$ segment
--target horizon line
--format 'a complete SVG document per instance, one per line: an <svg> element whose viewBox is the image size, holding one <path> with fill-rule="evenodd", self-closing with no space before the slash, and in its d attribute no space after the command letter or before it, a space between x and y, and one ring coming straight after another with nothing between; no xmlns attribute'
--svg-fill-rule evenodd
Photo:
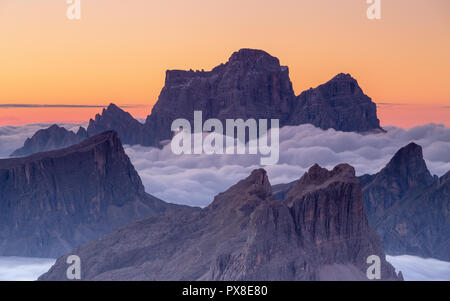
<svg viewBox="0 0 450 301"><path fill-rule="evenodd" d="M86 105L66 104L0 104L0 108L105 108L109 106L110 105ZM123 108L127 108L144 107L149 106L151 105L137 104L130 104L128 105L116 105L119 107Z"/></svg>

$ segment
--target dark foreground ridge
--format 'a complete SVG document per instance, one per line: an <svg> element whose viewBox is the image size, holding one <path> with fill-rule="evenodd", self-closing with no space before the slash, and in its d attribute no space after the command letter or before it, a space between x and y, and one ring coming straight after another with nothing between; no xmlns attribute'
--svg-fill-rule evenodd
<svg viewBox="0 0 450 301"><path fill-rule="evenodd" d="M0 160L0 256L56 257L68 252L77 246L111 231L118 226L122 226L136 218L152 215L177 206L168 204L146 193L139 177L126 154L116 132L106 132L86 140L79 144L60 150L37 154L27 157Z"/></svg>
<svg viewBox="0 0 450 301"><path fill-rule="evenodd" d="M370 226L376 230L381 238L385 252L390 255L413 255L425 258L434 258L446 261L450 261L450 203L450 172L440 178L431 175L423 158L422 147L414 143L410 143L398 151L386 166L379 173L372 175L364 175L359 178L363 188L363 195L364 207L367 214ZM298 182L293 182L288 184L274 185L274 197L282 201Z"/></svg>
<svg viewBox="0 0 450 301"><path fill-rule="evenodd" d="M366 280L367 256L378 255L381 259L381 275L384 280L399 280L391 265L387 262L377 234L369 227L362 203L361 186L350 165L339 165L330 172L315 165L300 179L284 201L272 198L272 188L263 169L253 171L250 176L215 197L211 205L201 210L172 210L159 215L139 220L74 250L70 253L81 257L81 280ZM56 263L40 280L66 280L66 256L62 256Z"/></svg>

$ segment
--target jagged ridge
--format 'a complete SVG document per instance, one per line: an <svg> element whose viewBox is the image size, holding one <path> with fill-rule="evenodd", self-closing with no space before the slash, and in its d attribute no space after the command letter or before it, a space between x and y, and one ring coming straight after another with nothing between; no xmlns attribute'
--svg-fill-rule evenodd
<svg viewBox="0 0 450 301"><path fill-rule="evenodd" d="M0 160L0 255L43 257L59 256L79 245L106 233L138 217L147 216L164 211L172 206L145 193L141 180L124 151L116 132L105 132L68 148L37 154L27 157Z"/></svg>
<svg viewBox="0 0 450 301"><path fill-rule="evenodd" d="M201 210L185 212L172 211L135 222L104 237L80 247L70 253L80 256L83 263L82 279L87 280L331 280L336 277L340 280L365 280L366 258L374 253L382 258L382 279L399 279L391 265L387 263L378 236L368 225L362 204L360 184L354 174L353 168L347 165L340 165L330 172L315 166L301 179L295 189L301 189L301 194L291 193L287 201L274 200L272 190L265 171L261 169L253 171L251 175L217 196L209 206ZM62 257L40 280L65 280L66 259ZM316 206L312 205L316 200L321 200Z"/></svg>
<svg viewBox="0 0 450 301"><path fill-rule="evenodd" d="M202 111L204 119L215 118L223 121L227 119L279 119L280 126L305 124L309 123L326 130L331 128L341 131L368 132L382 132L376 112L376 105L363 92L356 81L348 74L339 74L328 82L314 89L312 88L296 96L293 90L288 67L282 66L277 58L261 50L249 49L242 49L232 54L227 62L216 67L210 71L197 71L167 70L165 84L151 113L147 118L145 124L141 124L129 114L112 104L100 114L96 115L95 120L90 120L87 131L89 136L108 130L117 131L124 144L161 147L161 142L172 139L171 123L178 118L183 118L193 122L194 110ZM50 149L41 147L42 143L36 135L29 144L27 153L16 152L16 156ZM62 146L55 144L54 148Z"/></svg>

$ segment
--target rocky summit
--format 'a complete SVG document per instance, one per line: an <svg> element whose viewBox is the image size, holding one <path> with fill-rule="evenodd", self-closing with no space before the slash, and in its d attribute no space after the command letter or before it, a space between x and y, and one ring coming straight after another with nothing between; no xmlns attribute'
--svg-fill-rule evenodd
<svg viewBox="0 0 450 301"><path fill-rule="evenodd" d="M158 100L146 122L146 145L157 145L161 141L172 138L170 128L171 122L178 118L182 118L193 121L194 110L202 111L205 119L216 118L221 120L242 118L267 119L275 118L280 120L280 126L305 124L309 123L326 130L331 128L341 131L368 132L378 132L383 131L377 117L376 106L369 97L365 95L355 79L348 74L339 74L328 82L316 88L305 91L297 97L294 93L290 79L288 67L281 65L278 59L261 50L247 49L242 49L232 54L227 63L219 65L210 71L194 71L170 70L166 72L166 81Z"/></svg>
<svg viewBox="0 0 450 301"><path fill-rule="evenodd" d="M325 130L330 129L334 129L347 132L383 132L377 115L376 104L366 95L365 95L355 79L349 74L339 74L328 82L314 89L312 88L303 92L297 97L291 114L288 123L290 125L296 125L308 123Z"/></svg>
<svg viewBox="0 0 450 301"><path fill-rule="evenodd" d="M109 130L114 130L119 136L123 144L133 145L142 143L143 125L138 121L132 117L132 115L124 111L113 103L112 103L105 109L103 109L102 114L97 114L94 119L90 120L87 130L88 136L93 136Z"/></svg>
<svg viewBox="0 0 450 301"><path fill-rule="evenodd" d="M70 252L81 258L81 279L86 280L366 280L367 256L376 255L381 258L381 277L385 280L401 279L386 260L380 240L374 230L369 227L362 203L361 186L354 173L354 169L347 165L340 165L331 171L314 166L298 182L288 194L286 200L273 199L272 189L265 171L261 169L253 171L251 175L217 196L209 206L200 210L172 210L165 213L136 221L97 240L88 243ZM62 256L56 263L40 280L66 280L66 256Z"/></svg>
<svg viewBox="0 0 450 301"><path fill-rule="evenodd" d="M80 127L77 133L68 130L55 124L47 129L43 129L38 131L30 138L25 141L24 146L18 149L11 154L12 157L18 157L27 156L36 153L59 149L60 149L79 143L89 136L84 128Z"/></svg>
<svg viewBox="0 0 450 301"><path fill-rule="evenodd" d="M242 49L231 56L227 63L219 65L210 71L194 71L170 70L166 72L165 85L145 125L150 140L146 141L147 144L154 145L160 141L172 138L171 125L172 121L178 118L182 118L193 121L194 111L202 111L205 119L216 118L220 120L241 118L245 120L250 118L259 119L269 119L273 118L280 119L280 124L285 125L289 118L290 107L295 96L289 76L289 71L287 67L281 66L278 59L261 50Z"/></svg>
<svg viewBox="0 0 450 301"><path fill-rule="evenodd" d="M325 130L332 129L340 131L367 133L384 132L377 117L377 109L375 103L363 93L356 80L348 74L339 74L328 82L316 88L312 88L296 96L290 80L288 67L281 65L279 59L262 50L242 49L231 55L228 61L208 71L167 70L165 84L151 113L143 124L134 119L131 115L113 104L90 120L87 132L90 136L109 130L116 131L124 144L160 147L173 136L171 125L174 120L180 118L187 119L192 125L194 118L194 111L201 111L204 119L216 118L222 121L226 119L279 119L280 126L310 124ZM22 155L51 149L59 146L54 142L44 148L46 138L39 135L27 142L26 152L17 151L15 155ZM49 130L44 130L46 136L53 136Z"/></svg>
<svg viewBox="0 0 450 301"><path fill-rule="evenodd" d="M106 132L90 138L79 144L59 150L36 154L27 157L0 160L0 256L56 257L68 252L77 246L111 231L118 226L122 226L134 219L162 212L170 208L175 207L145 193L141 180L124 151L120 140L115 132Z"/></svg>
<svg viewBox="0 0 450 301"><path fill-rule="evenodd" d="M387 165L378 173L374 175L365 175L360 178L363 186L363 197L370 224L380 234L386 252L391 255L400 255L405 254L414 255L426 258L430 257L443 260L450 261L450 205L450 183L448 174L440 178L431 175L423 158L422 147L412 142L398 151Z"/></svg>

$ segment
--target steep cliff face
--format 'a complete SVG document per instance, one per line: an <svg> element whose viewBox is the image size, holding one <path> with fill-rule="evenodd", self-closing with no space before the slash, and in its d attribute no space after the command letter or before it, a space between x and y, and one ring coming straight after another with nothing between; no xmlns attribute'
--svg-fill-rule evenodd
<svg viewBox="0 0 450 301"><path fill-rule="evenodd" d="M23 147L18 149L11 154L12 157L16 157L27 156L35 153L48 151L53 150L60 149L79 143L88 137L85 128L80 127L77 133L70 131L56 125L54 125L46 129L40 130L35 133L32 137L26 140Z"/></svg>
<svg viewBox="0 0 450 301"><path fill-rule="evenodd" d="M64 128L54 125L48 128L37 131L32 137L27 139L23 147L13 152L12 157L21 157L30 155L36 153L60 149L79 143L88 138L99 134L106 131L115 131L123 143L131 145L143 144L144 138L144 125L132 117L133 116L112 103L107 108L103 109L102 113L95 116L95 119L90 120L87 130L81 127L77 133L69 131Z"/></svg>
<svg viewBox="0 0 450 301"><path fill-rule="evenodd" d="M82 264L82 279L89 280L367 280L365 273L368 266L366 262L368 256L377 255L382 258L382 279L398 279L392 266L387 262L378 237L368 225L362 204L360 185L351 166L341 165L330 172L315 166L302 178L289 194L287 200L275 200L272 195L272 189L264 169L256 170L248 177L215 197L213 203L202 210L172 211L156 216L140 220L101 238L78 248L70 253L80 256ZM41 276L39 280L65 280L65 257L61 257L48 273Z"/></svg>
<svg viewBox="0 0 450 301"><path fill-rule="evenodd" d="M393 206L398 201L408 194L410 195L415 194L420 195L424 193L426 189L433 185L436 179L432 176L428 170L425 162L423 158L422 148L415 143L411 143L398 151L386 166L377 174L372 176L371 180L364 184L364 200L370 223L379 223L378 218L385 216L385 210Z"/></svg>
<svg viewBox="0 0 450 301"><path fill-rule="evenodd" d="M184 118L192 122L195 109L202 111L204 119L215 118L220 120L241 118L245 120L250 118L261 119L278 118L281 124L286 123L289 117L290 107L295 96L289 77L289 71L287 67L281 66L278 59L261 50L242 49L231 56L228 62L219 66L208 72L200 71L191 71L171 70L167 71L165 85L160 94L159 98L146 122L147 145L156 145L162 140L171 139L172 135L171 128L172 121L178 118Z"/></svg>
<svg viewBox="0 0 450 301"><path fill-rule="evenodd" d="M450 202L450 184L446 176L439 179L431 175L423 158L422 149L418 144L411 143L398 151L385 168L375 175L362 177L364 204L367 210L370 224L380 234L386 252L393 255L406 254L415 255L423 257L430 257L450 261L450 218L449 214Z"/></svg>
<svg viewBox="0 0 450 301"><path fill-rule="evenodd" d="M0 160L0 255L47 257L55 257L70 251L75 247L128 222L137 217L147 216L166 210L169 205L145 193L140 178L124 152L117 134L113 132L105 132L74 146L60 150L32 155L28 157Z"/></svg>
<svg viewBox="0 0 450 301"><path fill-rule="evenodd" d="M116 105L111 103L106 109L103 109L102 114L97 114L94 121L92 118L87 129L88 136L93 136L102 133L102 132L112 130L117 132L123 144L135 145L136 144L141 144L143 139L143 124L132 117L132 115L124 111Z"/></svg>
<svg viewBox="0 0 450 301"><path fill-rule="evenodd" d="M280 126L310 124L326 130L331 128L341 131L368 132L384 132L377 117L376 106L363 92L354 78L347 74L339 74L328 82L314 89L307 90L296 97L290 80L288 67L281 65L278 59L261 50L249 49L242 49L232 54L227 62L216 67L210 71L197 71L167 70L165 84L156 103L143 125L114 104L110 104L102 113L96 115L95 120L91 119L87 131L89 136L110 130L116 131L124 144L160 147L163 142L172 138L171 124L175 119L184 118L193 123L194 111L202 111L203 120L214 118L224 121L228 119L278 119ZM47 143L47 139L42 134L32 139L25 148L27 152L17 151L15 155L24 155L54 149L60 145L68 146L70 141L62 142L55 136L56 143ZM65 136L73 136L73 133L66 133ZM49 135L50 130L43 130Z"/></svg>
<svg viewBox="0 0 450 301"><path fill-rule="evenodd" d="M357 132L382 132L377 114L376 104L366 95L365 95L355 79L348 74L339 74L328 82L314 89L312 88L301 93L296 100L295 106L288 122L289 125L296 125L308 123L325 130L332 128L338 130L348 132L354 131Z"/></svg>
<svg viewBox="0 0 450 301"><path fill-rule="evenodd" d="M298 235L302 237L303 245L312 246L310 254L323 265L332 266L338 264L355 266L360 270L365 270L367 257L373 254L381 257L383 261L382 274L387 275L392 275L393 271L391 266L384 261L384 252L379 238L374 230L369 226L366 214L363 207L361 188L359 181L355 176L354 168L346 164L337 165L331 172L315 165L290 189L286 196L286 202L291 206Z"/></svg>
<svg viewBox="0 0 450 301"><path fill-rule="evenodd" d="M171 139L172 135L170 128L171 122L178 118L184 118L193 122L193 111L198 110L203 112L204 118L217 118L221 120L242 118L267 119L275 118L280 120L280 126L305 124L309 123L323 129L334 129L342 131L369 132L382 132L376 111L376 106L369 97L364 94L357 82L348 74L339 74L328 82L314 89L307 90L296 97L289 76L289 71L287 67L281 66L278 59L261 50L247 49L241 49L233 54L227 63L221 65L208 72L172 70L166 72L166 81L158 100L146 122L146 135L144 145L158 145L161 140Z"/></svg>

